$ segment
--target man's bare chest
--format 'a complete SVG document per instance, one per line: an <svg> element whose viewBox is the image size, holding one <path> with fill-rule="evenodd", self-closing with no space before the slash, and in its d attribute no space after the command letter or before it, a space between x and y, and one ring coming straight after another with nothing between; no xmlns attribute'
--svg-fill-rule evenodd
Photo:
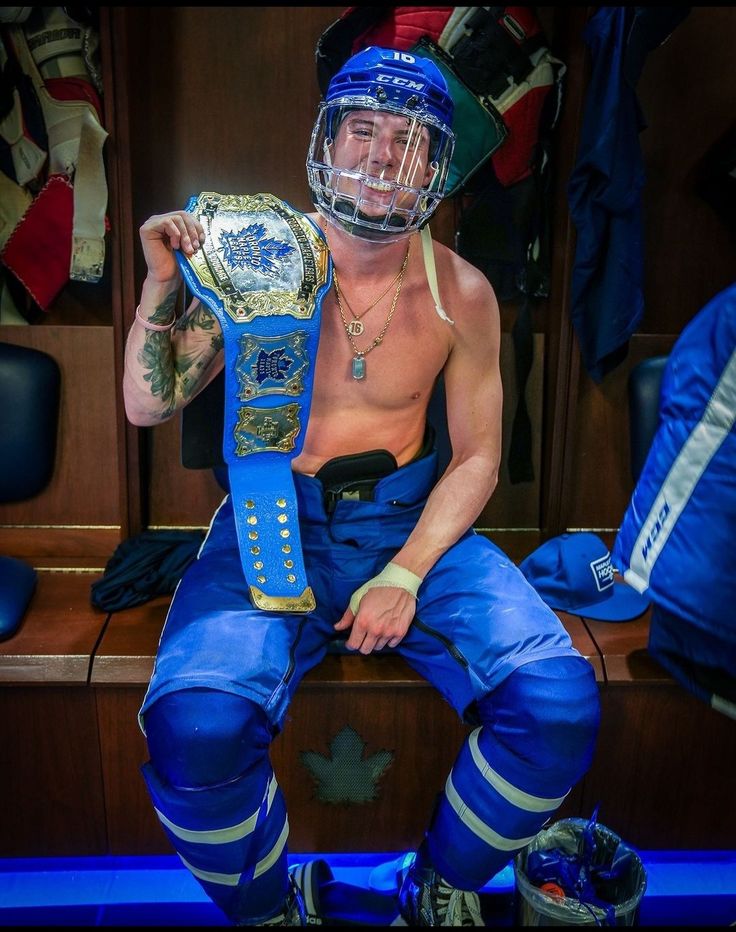
<svg viewBox="0 0 736 932"><path fill-rule="evenodd" d="M427 308L409 305L398 308L386 327L386 313L377 308L361 319L362 332L349 333L332 294L325 298L314 386L314 401L332 402L336 407L351 406L367 406L388 409L405 406L430 395L438 375L446 362L450 347L449 335L433 320ZM349 324L353 318L345 316Z"/></svg>

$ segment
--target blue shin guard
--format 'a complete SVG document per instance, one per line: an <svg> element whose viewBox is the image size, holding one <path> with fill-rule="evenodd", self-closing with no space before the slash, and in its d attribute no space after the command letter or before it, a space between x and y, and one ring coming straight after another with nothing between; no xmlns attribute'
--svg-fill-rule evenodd
<svg viewBox="0 0 736 932"><path fill-rule="evenodd" d="M562 802L569 791L590 766L599 717L599 701L593 670L584 658L573 656L531 662L520 667L477 707L482 724L466 739L441 794L426 845L433 866L447 882L464 890L479 889L536 835Z"/></svg>
<svg viewBox="0 0 736 932"><path fill-rule="evenodd" d="M235 922L257 923L278 913L289 890L286 850L288 831L285 804L268 759L269 729L263 712L246 699L214 691L193 689L165 696L151 707L145 718L151 761L143 766L143 774L157 814L168 837L183 862L200 883L209 897Z"/></svg>

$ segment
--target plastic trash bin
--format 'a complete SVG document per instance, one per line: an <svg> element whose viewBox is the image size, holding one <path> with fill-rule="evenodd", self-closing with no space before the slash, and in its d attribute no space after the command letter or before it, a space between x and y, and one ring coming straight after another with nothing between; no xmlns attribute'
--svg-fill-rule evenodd
<svg viewBox="0 0 736 932"><path fill-rule="evenodd" d="M561 820L539 833L531 843L516 856L514 863L516 924L520 926L568 926L573 925L632 926L637 924L638 908L646 887L646 873L640 857L613 832L593 819L570 818Z"/></svg>

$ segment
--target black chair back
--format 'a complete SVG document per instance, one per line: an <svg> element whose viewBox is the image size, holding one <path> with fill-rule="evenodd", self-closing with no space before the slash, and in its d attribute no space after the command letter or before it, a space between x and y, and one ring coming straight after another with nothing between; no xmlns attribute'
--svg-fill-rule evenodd
<svg viewBox="0 0 736 932"><path fill-rule="evenodd" d="M61 379L59 366L51 356L38 350L0 341L0 470L0 503L16 502L34 497L47 486L53 473L56 451Z"/></svg>
<svg viewBox="0 0 736 932"><path fill-rule="evenodd" d="M51 479L55 465L59 412L61 376L59 366L51 356L38 350L0 341L0 504L29 500L45 489ZM35 590L38 575L31 565L13 557L0 555L0 641L12 637L18 629Z"/></svg>
<svg viewBox="0 0 736 932"><path fill-rule="evenodd" d="M639 363L631 370L628 381L628 395L630 438L630 470L636 484L645 462L659 423L659 408L661 381L669 356L658 356L646 359Z"/></svg>

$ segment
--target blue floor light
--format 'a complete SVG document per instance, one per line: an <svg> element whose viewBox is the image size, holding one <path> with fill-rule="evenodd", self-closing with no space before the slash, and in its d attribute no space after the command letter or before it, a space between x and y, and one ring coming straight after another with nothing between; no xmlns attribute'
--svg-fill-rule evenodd
<svg viewBox="0 0 736 932"><path fill-rule="evenodd" d="M0 925L7 926L182 926L229 926L229 922L211 902L175 855L0 859ZM639 925L667 925L683 927L726 926L736 923L736 851L672 851L639 851L647 873L647 889L641 903ZM337 881L390 895L390 864L402 854L390 853L318 855L329 862ZM513 925L514 874L509 864L482 890L483 897L492 907L495 925ZM291 864L317 855L291 855Z"/></svg>

